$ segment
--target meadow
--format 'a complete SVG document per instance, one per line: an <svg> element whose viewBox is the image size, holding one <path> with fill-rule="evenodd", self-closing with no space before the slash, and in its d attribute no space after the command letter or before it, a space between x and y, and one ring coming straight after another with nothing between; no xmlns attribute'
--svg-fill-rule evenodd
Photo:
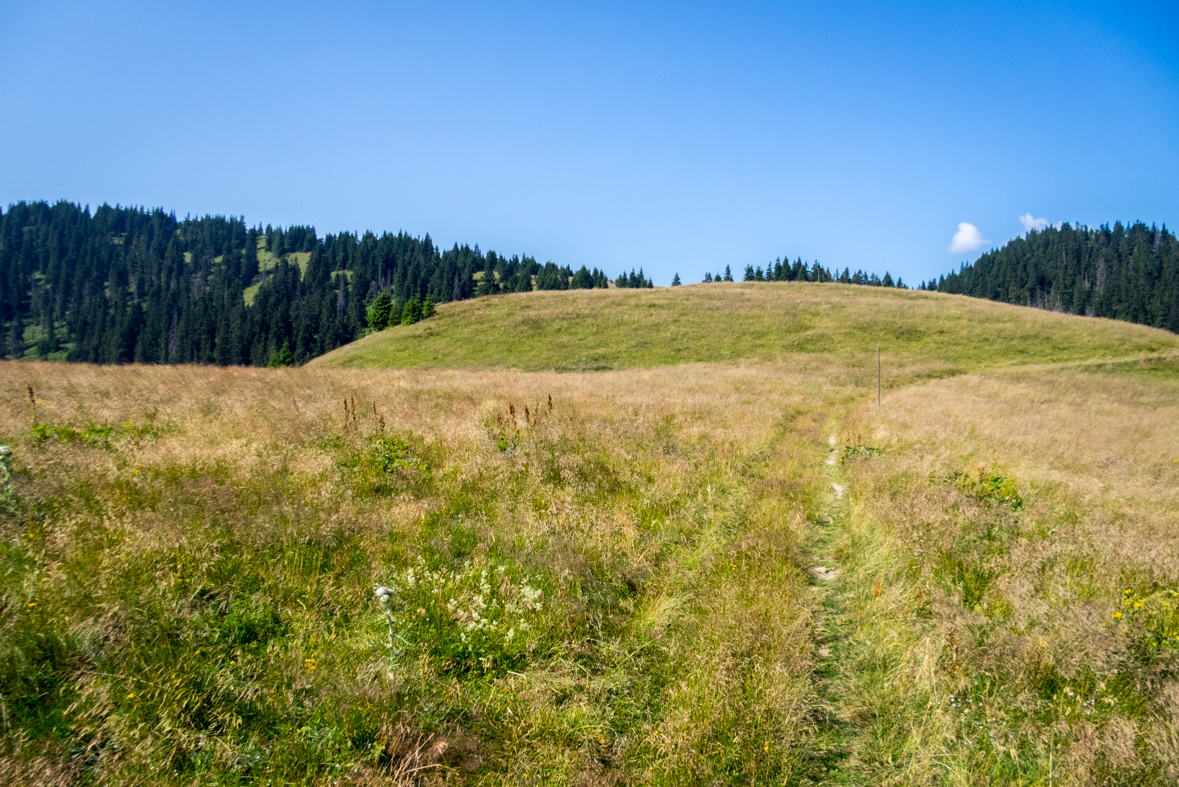
<svg viewBox="0 0 1179 787"><path fill-rule="evenodd" d="M450 304L429 320L376 333L313 360L313 366L362 368L507 368L528 371L597 371L703 362L768 362L815 355L854 366L862 372L861 384L875 384L875 344L885 345L887 384L1015 365L1077 361L1179 350L1179 336L1166 331L1104 319L1094 320L939 293L837 284L745 283L686 286L653 290L607 290L539 292L476 299Z"/></svg>
<svg viewBox="0 0 1179 787"><path fill-rule="evenodd" d="M383 331L304 368L103 367L12 362L0 365L0 441L8 447L0 474L0 782L50 784L1172 784L1179 776L1179 519L1179 337L1147 328L930 294L787 284L503 296L447 305L430 321ZM875 342L885 344L884 406L876 409Z"/></svg>

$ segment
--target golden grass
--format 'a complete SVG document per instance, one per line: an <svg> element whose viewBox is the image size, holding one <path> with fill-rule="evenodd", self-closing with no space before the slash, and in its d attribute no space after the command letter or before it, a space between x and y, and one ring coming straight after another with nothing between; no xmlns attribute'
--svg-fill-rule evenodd
<svg viewBox="0 0 1179 787"><path fill-rule="evenodd" d="M115 367L6 364L0 432L13 445L22 510L4 521L9 573L3 583L2 654L23 664L7 676L6 719L87 752L72 780L176 782L254 780L325 782L342 774L359 782L409 773L471 783L690 783L813 772L807 739L814 731L812 599L798 557L823 482L816 464L823 444L813 404L843 398L829 379L841 371L815 363L809 368L692 366L600 374L548 374ZM445 573L463 604L478 596L478 571L506 567L507 589L531 582L544 589L545 608L525 618L534 632L522 650L499 639L470 657L437 650L451 626L420 598L396 614L407 644L392 666L372 586L395 583L406 593L407 571L417 565ZM430 469L374 470L373 441L382 425ZM9 746L8 768L50 767L24 747ZM24 699L37 686L57 698L39 709ZM36 392L37 438L26 384Z"/></svg>
<svg viewBox="0 0 1179 787"><path fill-rule="evenodd" d="M854 661L848 665L848 713L861 724L864 765L882 783L976 783L989 778L1033 784L1172 783L1179 774L1175 673L1179 651L1179 556L1173 535L1179 516L1179 382L1065 369L993 373L932 382L892 393L880 415L866 409L846 424L846 435L883 450L883 457L848 460L856 492L843 549L861 591L852 603ZM1024 505L989 501L977 478L1012 480Z"/></svg>

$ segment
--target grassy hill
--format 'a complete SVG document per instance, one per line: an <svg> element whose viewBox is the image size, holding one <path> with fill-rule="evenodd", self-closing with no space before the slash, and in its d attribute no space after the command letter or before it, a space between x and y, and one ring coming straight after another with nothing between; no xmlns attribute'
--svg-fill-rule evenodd
<svg viewBox="0 0 1179 787"><path fill-rule="evenodd" d="M0 363L0 593L0 783L63 785L747 785L1176 784L1179 764L1179 336L1134 325L1078 318L951 296L826 285L757 284L500 296L444 306L436 318L366 338L308 367L281 369ZM887 392L876 408L875 342L884 344Z"/></svg>
<svg viewBox="0 0 1179 787"><path fill-rule="evenodd" d="M943 294L845 285L793 283L701 284L652 290L595 290L544 292L472 300L443 305L435 318L409 326L395 326L340 348L313 361L313 366L356 368L399 368L494 367L527 370L589 371L700 362L765 361L812 355L860 363L882 343L895 381L920 376L953 374L1016 364L1060 362L1179 349L1179 337L1168 332L1109 320L1097 320Z"/></svg>

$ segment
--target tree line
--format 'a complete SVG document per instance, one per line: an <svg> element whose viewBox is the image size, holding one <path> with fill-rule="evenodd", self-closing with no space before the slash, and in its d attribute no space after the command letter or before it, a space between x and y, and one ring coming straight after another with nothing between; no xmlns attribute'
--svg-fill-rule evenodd
<svg viewBox="0 0 1179 787"><path fill-rule="evenodd" d="M65 202L19 202L0 212L0 355L104 363L186 363L241 365L301 363L351 341L376 325L427 318L437 304L484 295L535 290L608 287L609 281L603 271L541 263L527 255L505 256L464 245L442 250L427 236L343 232L320 238L312 226L248 227L241 217L210 216L180 219L164 210L103 205L95 210Z"/></svg>
<svg viewBox="0 0 1179 787"><path fill-rule="evenodd" d="M105 363L189 363L240 365L301 363L360 337L366 331L428 318L439 304L480 296L532 291L605 288L612 283L603 271L539 262L529 255L506 256L465 245L439 249L428 235L340 233L319 237L312 226L248 227L241 217L210 216L180 219L162 210L103 205L94 211L65 202L19 202L0 212L0 355ZM1067 224L1030 233L921 288L1087 315L1110 317L1179 331L1179 245L1170 231L1138 223L1128 227L1120 223L1095 229ZM896 278L780 258L764 267L746 266L743 280L831 282L905 288ZM615 277L613 285L626 288L654 287L641 268ZM734 281L729 267L722 273L705 273L704 282Z"/></svg>
<svg viewBox="0 0 1179 787"><path fill-rule="evenodd" d="M972 265L963 264L959 270L922 284L921 288L1082 315L1113 318L1179 332L1179 245L1173 232L1139 222L1127 227L1116 221L1112 228L1107 224L1095 229L1067 224L1029 233L983 255Z"/></svg>
<svg viewBox="0 0 1179 787"><path fill-rule="evenodd" d="M825 282L901 288L908 289L899 276L894 282L887 270L883 277L858 270L853 273L846 267L842 272L829 270L816 261L811 265L798 258L792 264L788 259L778 258L763 269L759 266L747 265L744 271L743 281L761 281L774 282L778 281ZM723 274L719 272L714 275L706 271L703 282L733 282L734 278L730 267L726 266Z"/></svg>

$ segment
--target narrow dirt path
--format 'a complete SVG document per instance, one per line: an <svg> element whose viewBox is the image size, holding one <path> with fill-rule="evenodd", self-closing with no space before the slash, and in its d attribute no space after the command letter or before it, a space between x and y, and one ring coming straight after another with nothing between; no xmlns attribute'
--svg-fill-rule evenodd
<svg viewBox="0 0 1179 787"><path fill-rule="evenodd" d="M854 729L841 711L843 705L839 682L840 664L848 649L845 622L847 592L834 548L846 515L846 480L839 462L837 435L832 434L828 440L829 450L823 464L830 492L820 504L815 523L815 537L808 571L817 609L813 628L816 648L815 688L820 700L819 732L814 743L814 761L810 770L812 784L845 785L858 784L855 774L855 758L853 749Z"/></svg>

